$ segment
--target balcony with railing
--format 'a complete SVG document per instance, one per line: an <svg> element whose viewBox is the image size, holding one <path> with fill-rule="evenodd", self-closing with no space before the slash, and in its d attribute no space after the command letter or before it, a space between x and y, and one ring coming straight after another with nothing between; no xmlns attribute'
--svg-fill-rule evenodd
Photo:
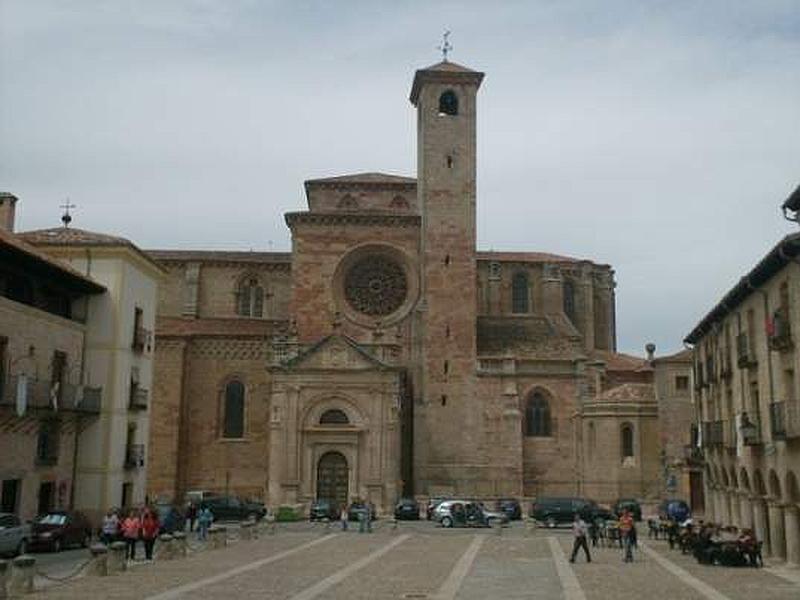
<svg viewBox="0 0 800 600"><path fill-rule="evenodd" d="M741 333L736 336L737 354L737 366L740 368L748 368L756 366L757 362L748 337L747 333Z"/></svg>
<svg viewBox="0 0 800 600"><path fill-rule="evenodd" d="M800 437L800 408L797 400L776 401L769 405L770 423L773 440L780 440L791 439Z"/></svg>
<svg viewBox="0 0 800 600"><path fill-rule="evenodd" d="M729 348L724 348L721 353L720 368L720 377L724 380L729 380L733 374L733 370L731 356Z"/></svg>
<svg viewBox="0 0 800 600"><path fill-rule="evenodd" d="M125 461L124 465L126 469L136 469L144 466L145 462L145 449L144 444L130 444L126 449Z"/></svg>
<svg viewBox="0 0 800 600"><path fill-rule="evenodd" d="M749 418L746 413L742 413L741 418L741 424L739 428L739 433L741 436L742 441L745 446L758 446L763 444L761 424L759 420Z"/></svg>
<svg viewBox="0 0 800 600"><path fill-rule="evenodd" d="M707 421L702 424L703 428L703 434L702 439L703 447L707 448L720 447L723 443L724 430L723 421Z"/></svg>
<svg viewBox="0 0 800 600"><path fill-rule="evenodd" d="M132 410L147 410L149 398L149 391L141 387L137 384L132 384L130 388L129 408Z"/></svg>
<svg viewBox="0 0 800 600"><path fill-rule="evenodd" d="M791 324L789 318L789 312L787 307L781 307L775 311L769 326L768 335L769 346L771 350L786 352L792 350L794 346L791 333Z"/></svg>
<svg viewBox="0 0 800 600"><path fill-rule="evenodd" d="M29 411L64 412L84 414L99 414L102 400L102 388L70 384L53 383L17 375L6 378L0 391L0 408L13 408L20 417Z"/></svg>

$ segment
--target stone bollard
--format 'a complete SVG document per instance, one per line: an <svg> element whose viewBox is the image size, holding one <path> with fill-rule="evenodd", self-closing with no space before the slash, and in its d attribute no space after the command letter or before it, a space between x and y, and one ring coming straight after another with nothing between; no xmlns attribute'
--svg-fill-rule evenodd
<svg viewBox="0 0 800 600"><path fill-rule="evenodd" d="M36 560L33 556L27 555L23 555L13 559L11 571L7 586L7 596L12 597L32 593L34 589L33 581L34 577Z"/></svg>
<svg viewBox="0 0 800 600"><path fill-rule="evenodd" d="M10 563L6 560L0 559L0 600L5 600L7 597L6 588L7 590L7 581L10 568Z"/></svg>
<svg viewBox="0 0 800 600"><path fill-rule="evenodd" d="M323 520L323 521L325 524L325 530L326 532L330 532L331 528L331 520L327 517L326 516Z"/></svg>
<svg viewBox="0 0 800 600"><path fill-rule="evenodd" d="M90 552L92 558L87 573L91 575L100 576L108 576L108 549L103 543L96 543L91 545Z"/></svg>
<svg viewBox="0 0 800 600"><path fill-rule="evenodd" d="M126 558L127 546L125 542L118 541L110 544L107 560L107 571L109 575L123 572L127 570L127 562Z"/></svg>
<svg viewBox="0 0 800 600"><path fill-rule="evenodd" d="M159 550L156 557L159 560L171 560L174 558L173 535L164 533L158 536L159 546Z"/></svg>
<svg viewBox="0 0 800 600"><path fill-rule="evenodd" d="M535 534L537 526L535 519L531 518L527 518L525 525L526 531L526 535L529 536Z"/></svg>
<svg viewBox="0 0 800 600"><path fill-rule="evenodd" d="M173 534L173 541L175 558L186 558L188 550L186 533L181 532L176 532Z"/></svg>
<svg viewBox="0 0 800 600"><path fill-rule="evenodd" d="M210 548L215 549L222 548L227 545L227 529L223 526L219 526L213 525L209 531Z"/></svg>
<svg viewBox="0 0 800 600"><path fill-rule="evenodd" d="M245 521L240 523L240 540L252 540L254 531L254 523L251 521Z"/></svg>
<svg viewBox="0 0 800 600"><path fill-rule="evenodd" d="M496 535L501 536L502 536L503 526L502 522L499 520L494 520L491 524L492 528L493 528Z"/></svg>
<svg viewBox="0 0 800 600"><path fill-rule="evenodd" d="M274 515L271 514L266 516L267 531L269 535L274 535L277 531L277 527L276 520Z"/></svg>
<svg viewBox="0 0 800 600"><path fill-rule="evenodd" d="M391 530L393 531L397 531L399 524L398 520L395 518L394 518L390 521L391 525Z"/></svg>

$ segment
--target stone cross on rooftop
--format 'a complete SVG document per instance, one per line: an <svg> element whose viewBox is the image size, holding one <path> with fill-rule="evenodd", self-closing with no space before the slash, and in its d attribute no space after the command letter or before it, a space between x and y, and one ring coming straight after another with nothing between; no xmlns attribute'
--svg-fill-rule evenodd
<svg viewBox="0 0 800 600"><path fill-rule="evenodd" d="M444 62L447 62L448 58L448 54L453 48L449 41L449 36L451 32L447 29L443 34L443 42L438 48L442 53Z"/></svg>

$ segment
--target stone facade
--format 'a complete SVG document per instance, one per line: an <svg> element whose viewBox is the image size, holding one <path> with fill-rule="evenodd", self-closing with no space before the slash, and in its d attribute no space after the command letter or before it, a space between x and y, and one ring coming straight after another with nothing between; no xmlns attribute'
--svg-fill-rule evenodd
<svg viewBox="0 0 800 600"><path fill-rule="evenodd" d="M660 490L658 415L652 371L644 360L616 354L614 274L609 265L541 252L478 252L475 239L477 93L484 74L447 62L416 72L410 99L418 112L418 178L370 173L311 180L305 183L308 210L285 215L292 238L292 253L185 251L150 251L168 274L159 296L149 495L181 499L187 490L206 489L259 497L272 504L309 502L330 488L329 475L344 464L332 493L367 498L386 511L399 495L459 494L482 497L592 494L606 502L623 493L639 496ZM634 429L635 456L625 462L620 454L620 427L624 422ZM602 462L587 463L585 435L594 419Z"/></svg>
<svg viewBox="0 0 800 600"><path fill-rule="evenodd" d="M694 345L694 394L706 472L706 515L714 521L755 529L758 539L763 540L765 554L796 564L800 563L800 486L800 401L798 395L800 373L795 337L800 328L800 266L796 263L800 250L800 234L784 237L723 299L695 328L686 339Z"/></svg>

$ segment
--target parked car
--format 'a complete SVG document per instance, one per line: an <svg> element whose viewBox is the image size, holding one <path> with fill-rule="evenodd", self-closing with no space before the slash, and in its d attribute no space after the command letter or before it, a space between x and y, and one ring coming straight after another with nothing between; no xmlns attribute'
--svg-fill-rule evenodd
<svg viewBox="0 0 800 600"><path fill-rule="evenodd" d="M167 503L157 503L155 506L158 516L161 532L170 534L176 531L184 531L186 518L184 514L174 505Z"/></svg>
<svg viewBox="0 0 800 600"><path fill-rule="evenodd" d="M348 520L358 522L360 514L367 512L367 503L360 501L355 501L350 504L348 508ZM377 519L377 517L374 505L370 503L369 507L371 516L370 520L373 521Z"/></svg>
<svg viewBox="0 0 800 600"><path fill-rule="evenodd" d="M433 514L435 509L443 502L450 499L449 497L434 497L430 498L426 507L426 518L429 520L433 519Z"/></svg>
<svg viewBox="0 0 800 600"><path fill-rule="evenodd" d="M336 520L340 518L340 513L337 505L332 501L325 499L318 499L311 503L309 514L309 520L314 521L326 519L332 520Z"/></svg>
<svg viewBox="0 0 800 600"><path fill-rule="evenodd" d="M489 511L480 503L466 500L448 500L439 504L434 511L433 520L437 521L444 527L490 527L496 523L506 524L510 521L505 513Z"/></svg>
<svg viewBox="0 0 800 600"><path fill-rule="evenodd" d="M200 507L209 509L212 513L216 521L226 521L261 520L267 513L267 509L263 503L247 501L233 496L214 496L200 501Z"/></svg>
<svg viewBox="0 0 800 600"><path fill-rule="evenodd" d="M394 510L394 518L400 520L419 520L419 504L414 498L401 498L397 503Z"/></svg>
<svg viewBox="0 0 800 600"><path fill-rule="evenodd" d="M678 499L670 499L662 501L659 507L659 517L664 520L672 520L681 523L687 520L691 515L691 510L689 506L685 501Z"/></svg>
<svg viewBox="0 0 800 600"><path fill-rule="evenodd" d="M57 552L66 547L78 545L84 547L88 547L92 537L92 530L90 522L82 513L69 511L52 511L36 518L31 527L31 536L29 544L29 549L45 549Z"/></svg>
<svg viewBox="0 0 800 600"><path fill-rule="evenodd" d="M497 511L505 513L508 516L509 520L520 520L522 516L522 510L519 501L515 499L499 499L496 504Z"/></svg>
<svg viewBox="0 0 800 600"><path fill-rule="evenodd" d="M538 499L533 503L530 516L547 527L553 527L572 523L575 513L579 513L584 519L593 521L597 519L612 520L616 517L609 509L602 507L592 500L578 497L546 497Z"/></svg>
<svg viewBox="0 0 800 600"><path fill-rule="evenodd" d="M618 499L613 505L613 513L617 518L621 516L624 510L628 510L633 516L635 521L642 521L642 512L641 507L638 501L634 499Z"/></svg>
<svg viewBox="0 0 800 600"><path fill-rule="evenodd" d="M9 513L0 513L0 556L5 555L15 556L26 553L31 535L31 528L29 524L21 521L15 514Z"/></svg>

